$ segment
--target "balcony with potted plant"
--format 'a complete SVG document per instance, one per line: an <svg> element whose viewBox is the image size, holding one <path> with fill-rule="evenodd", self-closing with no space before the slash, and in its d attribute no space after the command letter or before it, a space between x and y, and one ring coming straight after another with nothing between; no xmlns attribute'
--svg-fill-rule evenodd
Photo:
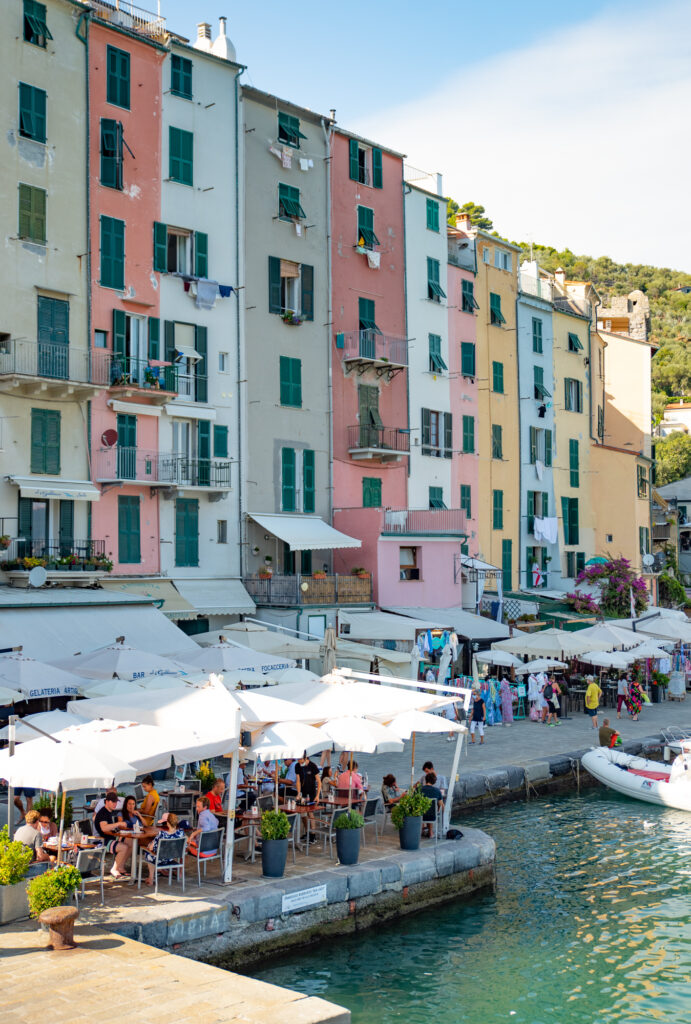
<svg viewBox="0 0 691 1024"><path fill-rule="evenodd" d="M112 571L114 562L105 553L105 542L94 540L77 540L70 543L60 540L30 540L16 537L8 547L8 558L0 564L0 568L6 573L9 585L26 588L29 584L29 573L38 567L46 569L46 582L58 583L71 586L90 586Z"/></svg>

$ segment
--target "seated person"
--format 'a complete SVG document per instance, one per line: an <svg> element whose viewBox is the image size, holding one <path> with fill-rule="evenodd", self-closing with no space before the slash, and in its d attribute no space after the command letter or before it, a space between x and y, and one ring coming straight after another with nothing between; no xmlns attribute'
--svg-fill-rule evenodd
<svg viewBox="0 0 691 1024"><path fill-rule="evenodd" d="M363 793L364 789L361 775L357 772L358 766L357 762L353 762L353 766L352 771L348 770L342 771L338 778L338 789L352 789Z"/></svg>
<svg viewBox="0 0 691 1024"><path fill-rule="evenodd" d="M113 877L117 879L127 874L126 863L132 852L132 840L128 838L122 839L118 838L118 830L123 827L122 817L117 808L117 793L110 791L105 796L104 807L97 812L94 821L97 836L105 843L107 852L115 854L115 862L110 872Z"/></svg>
<svg viewBox="0 0 691 1024"><path fill-rule="evenodd" d="M245 758L238 766L236 786L237 791L236 800L236 807L240 804L244 805L245 809L249 809L256 803L258 792L251 786L245 773L245 767L249 764ZM226 787L230 788L230 775L228 774L226 783Z"/></svg>
<svg viewBox="0 0 691 1024"><path fill-rule="evenodd" d="M95 818L95 815L104 807L105 801L105 796L98 799L93 806L92 817L92 822ZM120 810L123 804L123 798L116 793L117 799L117 809Z"/></svg>
<svg viewBox="0 0 691 1024"><path fill-rule="evenodd" d="M286 772L283 780L285 784L284 789L284 795L291 798L297 796L296 771L297 763L296 759L285 758L284 763L286 768Z"/></svg>
<svg viewBox="0 0 691 1024"><path fill-rule="evenodd" d="M615 729L611 728L609 718L604 718L602 726L599 727L598 736L600 746L605 747L610 747L612 737L618 735Z"/></svg>
<svg viewBox="0 0 691 1024"><path fill-rule="evenodd" d="M141 784L145 795L139 807L139 811L144 825L153 825L160 798L158 793L154 787L154 781L152 775L145 775Z"/></svg>
<svg viewBox="0 0 691 1024"><path fill-rule="evenodd" d="M14 840L21 843L32 850L32 861L44 861L48 860L48 854L42 848L42 834L38 827L39 817L39 812L32 809L27 812L25 816L25 824L21 825L14 833Z"/></svg>
<svg viewBox="0 0 691 1024"><path fill-rule="evenodd" d="M437 807L433 803L423 816L423 831L422 833L424 837L431 838L432 832L432 824L436 819L436 809L443 807L444 802L441 790L437 787L437 777L435 771L429 771L425 777L425 783L420 789L421 794L433 800L437 800Z"/></svg>
<svg viewBox="0 0 691 1024"><path fill-rule="evenodd" d="M131 794L123 798L120 814L123 824L133 830L136 824L142 827L143 823L142 814L136 809L136 798Z"/></svg>
<svg viewBox="0 0 691 1024"><path fill-rule="evenodd" d="M427 772L434 772L437 776L437 785L441 790L444 798L448 789L448 781L445 776L437 774L433 764L430 760L424 763L422 770L422 775L418 783L419 787L425 785Z"/></svg>
<svg viewBox="0 0 691 1024"><path fill-rule="evenodd" d="M153 885L154 881L154 870L158 846L162 838L169 838L173 839L184 838L184 832L179 826L177 814L170 812L163 815L160 821L161 829L153 839L146 849L142 850L142 857L148 862L148 878L145 880L147 885ZM172 862L165 860L159 860L159 865L162 866Z"/></svg>
<svg viewBox="0 0 691 1024"><path fill-rule="evenodd" d="M275 786L276 761L270 761L264 762L259 758L256 763L256 775L258 779L261 793L273 793Z"/></svg>
<svg viewBox="0 0 691 1024"><path fill-rule="evenodd" d="M338 787L336 779L332 778L331 773L331 769L329 765L325 765L322 770L321 779L321 793L323 798L328 798L331 794L335 794L336 790Z"/></svg>
<svg viewBox="0 0 691 1024"><path fill-rule="evenodd" d="M217 778L209 792L205 794L209 801L209 809L215 814L223 814L222 800L225 789L225 781L221 778Z"/></svg>
<svg viewBox="0 0 691 1024"><path fill-rule="evenodd" d="M383 778L381 790L384 801L386 806L390 806L395 803L403 796L403 792L397 784L394 774L388 774Z"/></svg>
<svg viewBox="0 0 691 1024"><path fill-rule="evenodd" d="M196 857L198 850L197 839L202 832L208 832L213 831L219 828L219 821L212 811L210 810L208 797L198 797L196 801L197 819L197 828L189 835L187 851ZM201 856L208 857L218 853L218 846L213 850L208 850Z"/></svg>

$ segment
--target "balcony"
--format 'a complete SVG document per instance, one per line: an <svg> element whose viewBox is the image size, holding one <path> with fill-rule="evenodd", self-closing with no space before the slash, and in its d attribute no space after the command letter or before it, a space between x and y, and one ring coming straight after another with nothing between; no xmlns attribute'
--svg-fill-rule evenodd
<svg viewBox="0 0 691 1024"><path fill-rule="evenodd" d="M30 570L39 566L46 569L48 582L71 586L91 586L112 570L113 562L105 555L105 540L28 539L14 538L7 549L7 557L0 564L9 585L17 587L28 587Z"/></svg>
<svg viewBox="0 0 691 1024"><path fill-rule="evenodd" d="M337 334L337 347L341 347L343 351L342 359L347 372L354 368L360 377L369 369L373 369L379 377L386 375L388 379L405 370L408 364L408 352L407 339L388 336L372 330L358 330Z"/></svg>
<svg viewBox="0 0 691 1024"><path fill-rule="evenodd" d="M166 19L157 14L142 9L129 2L129 0L112 0L108 3L103 0L91 0L91 5L97 17L102 20L162 42L167 38Z"/></svg>
<svg viewBox="0 0 691 1024"><path fill-rule="evenodd" d="M656 542L665 542L671 539L671 523L653 523L652 530L652 539Z"/></svg>
<svg viewBox="0 0 691 1024"><path fill-rule="evenodd" d="M189 458L179 454L144 450L134 447L116 446L112 448L98 450L96 458L96 478L98 483L118 483L129 482L139 485L178 489L228 491L231 485L231 463L227 460Z"/></svg>
<svg viewBox="0 0 691 1024"><path fill-rule="evenodd" d="M409 431L399 428L360 425L348 426L348 452L352 459L360 461L365 460L384 462L398 461L409 454L410 446L410 436Z"/></svg>
<svg viewBox="0 0 691 1024"><path fill-rule="evenodd" d="M164 404L170 401L172 396L178 394L179 376L188 381L188 375L179 375L177 366L153 364L148 360L113 354L111 359L109 387L120 396L141 398L146 397L156 404Z"/></svg>
<svg viewBox="0 0 691 1024"><path fill-rule="evenodd" d="M523 293L540 298L548 302L552 302L553 298L553 285L551 281L521 273L519 279L520 289Z"/></svg>
<svg viewBox="0 0 691 1024"><path fill-rule="evenodd" d="M67 344L11 338L0 341L0 391L26 396L40 395L46 398L89 397L108 386L111 378L111 353L101 349L83 349Z"/></svg>
<svg viewBox="0 0 691 1024"><path fill-rule="evenodd" d="M382 536L447 536L465 536L467 532L467 518L465 510L460 508L440 509L388 509L383 510Z"/></svg>
<svg viewBox="0 0 691 1024"><path fill-rule="evenodd" d="M248 593L257 605L287 607L313 605L368 604L372 602L372 581L370 576L363 577L351 575L329 575L320 578L307 575L274 575L265 580L255 576L243 578L243 583Z"/></svg>

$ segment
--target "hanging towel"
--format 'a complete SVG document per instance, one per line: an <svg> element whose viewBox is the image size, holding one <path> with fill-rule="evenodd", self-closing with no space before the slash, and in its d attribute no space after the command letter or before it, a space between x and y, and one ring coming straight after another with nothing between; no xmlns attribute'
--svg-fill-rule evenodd
<svg viewBox="0 0 691 1024"><path fill-rule="evenodd" d="M545 466L543 462L539 460L536 460L535 465L536 473L539 480L542 480Z"/></svg>
<svg viewBox="0 0 691 1024"><path fill-rule="evenodd" d="M369 267L373 269L379 269L380 266L381 254L380 252L370 250L366 250L366 254Z"/></svg>
<svg viewBox="0 0 691 1024"><path fill-rule="evenodd" d="M303 227L301 223L297 220L295 221L294 221L296 233L297 236L300 237L302 236Z"/></svg>
<svg viewBox="0 0 691 1024"><path fill-rule="evenodd" d="M232 286L219 285L219 293L222 298L227 298L232 294L233 290Z"/></svg>
<svg viewBox="0 0 691 1024"><path fill-rule="evenodd" d="M536 541L543 540L548 543L552 544L556 544L558 540L558 521L557 517L535 517L534 522L534 536Z"/></svg>
<svg viewBox="0 0 691 1024"><path fill-rule="evenodd" d="M454 663L457 659L458 655L458 637L456 633L452 632L449 638L449 642L452 649Z"/></svg>
<svg viewBox="0 0 691 1024"><path fill-rule="evenodd" d="M291 150L284 147L281 154L281 159L283 168L288 169L292 169L292 154Z"/></svg>
<svg viewBox="0 0 691 1024"><path fill-rule="evenodd" d="M197 283L197 289L196 304L197 308L208 309L213 309L218 295L219 287L217 282L204 279L199 279Z"/></svg>
<svg viewBox="0 0 691 1024"><path fill-rule="evenodd" d="M300 157L299 162L301 171L307 171L312 166L312 162L307 158Z"/></svg>
<svg viewBox="0 0 691 1024"><path fill-rule="evenodd" d="M393 510L387 509L385 512L385 527L404 529L407 519L408 514L407 510Z"/></svg>
<svg viewBox="0 0 691 1024"><path fill-rule="evenodd" d="M280 160L282 159L282 154L280 149L273 145L269 145L269 152L275 156Z"/></svg>

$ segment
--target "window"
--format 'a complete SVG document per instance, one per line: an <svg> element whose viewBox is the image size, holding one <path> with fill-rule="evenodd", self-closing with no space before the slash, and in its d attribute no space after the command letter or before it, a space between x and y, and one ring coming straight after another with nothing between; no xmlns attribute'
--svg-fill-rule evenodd
<svg viewBox="0 0 691 1024"><path fill-rule="evenodd" d="M60 379L69 379L69 302L39 295L37 299L37 338L38 342L37 361L38 375Z"/></svg>
<svg viewBox="0 0 691 1024"><path fill-rule="evenodd" d="M197 499L177 499L175 503L175 565L181 567L199 566L199 503Z"/></svg>
<svg viewBox="0 0 691 1024"><path fill-rule="evenodd" d="M462 484L460 487L460 507L465 513L468 518L472 518L471 486Z"/></svg>
<svg viewBox="0 0 691 1024"><path fill-rule="evenodd" d="M513 258L511 254L505 252L502 254L503 258L503 269L509 272L512 272L513 266Z"/></svg>
<svg viewBox="0 0 691 1024"><path fill-rule="evenodd" d="M107 50L107 102L126 109L130 109L130 53L108 45Z"/></svg>
<svg viewBox="0 0 691 1024"><path fill-rule="evenodd" d="M381 507L382 501L382 482L380 478L363 477L362 484L362 502L363 508L376 507Z"/></svg>
<svg viewBox="0 0 691 1024"><path fill-rule="evenodd" d="M597 406L597 436L602 439L604 438L604 411L602 406Z"/></svg>
<svg viewBox="0 0 691 1024"><path fill-rule="evenodd" d="M296 509L296 454L295 449L283 447L281 451L281 510L285 512L294 512Z"/></svg>
<svg viewBox="0 0 691 1024"><path fill-rule="evenodd" d="M121 190L123 186L123 132L121 123L110 119L101 119L100 152L100 181L104 186Z"/></svg>
<svg viewBox="0 0 691 1024"><path fill-rule="evenodd" d="M24 40L34 45L45 48L47 39L54 39L47 26L46 13L46 6L34 0L24 0L23 9L23 36Z"/></svg>
<svg viewBox="0 0 691 1024"><path fill-rule="evenodd" d="M574 578L585 568L585 552L566 552L566 576Z"/></svg>
<svg viewBox="0 0 691 1024"><path fill-rule="evenodd" d="M379 240L374 232L374 210L370 208L362 206L358 206L358 221L357 230L358 246L367 249L373 249L375 245L380 245Z"/></svg>
<svg viewBox="0 0 691 1024"><path fill-rule="evenodd" d="M536 578L533 575L533 568L536 567L541 570L542 576L542 580L538 585L545 588L548 584L548 573L547 549L540 546L531 546L526 549L526 585L533 589L537 584Z"/></svg>
<svg viewBox="0 0 691 1024"><path fill-rule="evenodd" d="M583 386L580 380L565 378L564 382L565 388L565 410L570 411L574 411L579 413L583 411Z"/></svg>
<svg viewBox="0 0 691 1024"><path fill-rule="evenodd" d="M443 497L443 487L430 486L428 490L429 492L429 509L445 509L446 507Z"/></svg>
<svg viewBox="0 0 691 1024"><path fill-rule="evenodd" d="M108 345L107 340L109 334L105 331L99 330L95 330L94 335L94 347L96 348L107 349Z"/></svg>
<svg viewBox="0 0 691 1024"><path fill-rule="evenodd" d="M141 563L140 524L140 498L136 496L128 496L118 495L118 562L123 563Z"/></svg>
<svg viewBox="0 0 691 1024"><path fill-rule="evenodd" d="M314 317L314 270L312 266L269 256L269 312L279 314L290 311L299 315L305 320L312 321Z"/></svg>
<svg viewBox="0 0 691 1024"><path fill-rule="evenodd" d="M300 149L300 139L306 139L306 136L300 132L300 122L298 118L282 112L278 112L278 141L297 149Z"/></svg>
<svg viewBox="0 0 691 1024"><path fill-rule="evenodd" d="M21 136L42 143L46 143L46 92L41 89L19 82L19 132Z"/></svg>
<svg viewBox="0 0 691 1024"><path fill-rule="evenodd" d="M583 350L583 346L577 334L569 332L568 335L568 351L573 352L578 352Z"/></svg>
<svg viewBox="0 0 691 1024"><path fill-rule="evenodd" d="M549 496L548 492L531 491L527 491L527 533L534 533L534 521L535 517L545 518L548 516L549 502Z"/></svg>
<svg viewBox="0 0 691 1024"><path fill-rule="evenodd" d="M533 352L540 354L543 354L543 332L542 334L543 323L540 318L532 317L532 342Z"/></svg>
<svg viewBox="0 0 691 1024"><path fill-rule="evenodd" d="M306 215L300 203L300 189L287 185L283 183L279 183L278 194L278 214L279 218L285 220L304 219Z"/></svg>
<svg viewBox="0 0 691 1024"><path fill-rule="evenodd" d="M45 190L20 183L19 188L18 221L18 234L20 238L41 244L46 244L46 194Z"/></svg>
<svg viewBox="0 0 691 1024"><path fill-rule="evenodd" d="M229 451L228 444L228 427L224 425L213 424L213 454L214 458L222 458L227 459Z"/></svg>
<svg viewBox="0 0 691 1024"><path fill-rule="evenodd" d="M473 313L479 306L474 296L474 285L473 281L462 279L462 303L461 307L463 312Z"/></svg>
<svg viewBox="0 0 691 1024"><path fill-rule="evenodd" d="M228 535L227 524L227 520L217 520L217 544L226 544Z"/></svg>
<svg viewBox="0 0 691 1024"><path fill-rule="evenodd" d="M476 373L476 347L474 343L470 342L461 342L461 374L465 377L475 377Z"/></svg>
<svg viewBox="0 0 691 1024"><path fill-rule="evenodd" d="M647 470L645 466L637 465L637 495L641 498L646 498L648 494L648 483Z"/></svg>
<svg viewBox="0 0 691 1024"><path fill-rule="evenodd" d="M60 457L61 415L59 411L33 408L31 414L30 472L39 474L56 475L60 473Z"/></svg>
<svg viewBox="0 0 691 1024"><path fill-rule="evenodd" d="M446 294L440 286L440 261L432 258L427 257L427 275L428 283L427 296L430 300L438 302L443 298L446 298Z"/></svg>
<svg viewBox="0 0 691 1024"><path fill-rule="evenodd" d="M375 301L361 297L358 300L358 314L359 332L365 331L377 334L382 334L376 323L375 316Z"/></svg>
<svg viewBox="0 0 691 1024"><path fill-rule="evenodd" d="M562 497L562 516L564 535L564 543L567 545L577 545L579 542L579 503L577 498Z"/></svg>
<svg viewBox="0 0 691 1024"><path fill-rule="evenodd" d="M475 453L475 420L473 416L464 415L462 423L462 449L463 453Z"/></svg>
<svg viewBox="0 0 691 1024"><path fill-rule="evenodd" d="M192 99L192 61L179 55L173 54L171 58L171 94L187 99Z"/></svg>
<svg viewBox="0 0 691 1024"><path fill-rule="evenodd" d="M428 335L429 345L429 371L435 373L443 373L448 369L441 355L441 336L431 333Z"/></svg>
<svg viewBox="0 0 691 1024"><path fill-rule="evenodd" d="M488 246L483 249L483 262L488 265L491 263L491 250Z"/></svg>
<svg viewBox="0 0 691 1024"><path fill-rule="evenodd" d="M504 394L504 368L502 362L493 361L492 366L492 391L499 394Z"/></svg>
<svg viewBox="0 0 691 1024"><path fill-rule="evenodd" d="M125 279L125 250L124 246L125 230L125 222L114 218L100 216L100 285L120 290L124 289Z"/></svg>
<svg viewBox="0 0 691 1024"><path fill-rule="evenodd" d="M498 248L494 250L494 264L495 268L502 269L503 267L503 252Z"/></svg>
<svg viewBox="0 0 691 1024"><path fill-rule="evenodd" d="M291 448L281 448L281 510L287 512L300 512L313 513L315 509L315 452L310 449L298 450ZM299 485L302 477L302 486Z"/></svg>
<svg viewBox="0 0 691 1024"><path fill-rule="evenodd" d="M501 296L495 293L490 293L490 323L498 325L504 324L506 322L501 310Z"/></svg>
<svg viewBox="0 0 691 1024"><path fill-rule="evenodd" d="M169 180L188 186L193 186L193 146L194 140L193 133L170 126L169 131Z"/></svg>
<svg viewBox="0 0 691 1024"><path fill-rule="evenodd" d="M380 189L383 187L383 169L382 150L376 147L370 148L360 144L357 139L349 139L349 176L351 180Z"/></svg>
<svg viewBox="0 0 691 1024"><path fill-rule="evenodd" d="M569 468L570 474L569 479L569 483L572 488L579 488L579 443L577 439L569 439Z"/></svg>
<svg viewBox="0 0 691 1024"><path fill-rule="evenodd" d="M420 549L416 547L401 547L399 550L399 567L400 573L399 577L401 581L419 581L421 577L420 575L419 554Z"/></svg>
<svg viewBox="0 0 691 1024"><path fill-rule="evenodd" d="M649 529L646 527L639 527L639 550L641 555L649 554Z"/></svg>
<svg viewBox="0 0 691 1024"><path fill-rule="evenodd" d="M230 354L227 352L219 352L219 372L224 373L228 373L230 369Z"/></svg>
<svg viewBox="0 0 691 1024"><path fill-rule="evenodd" d="M545 388L543 379L544 375L544 370L542 366L534 365L534 398L540 400L551 397L551 393Z"/></svg>
<svg viewBox="0 0 691 1024"><path fill-rule="evenodd" d="M302 404L301 383L301 359L280 356L280 405L300 408Z"/></svg>
<svg viewBox="0 0 691 1024"><path fill-rule="evenodd" d="M426 203L426 221L427 229L432 231L439 232L439 203L433 199L427 198Z"/></svg>
<svg viewBox="0 0 691 1024"><path fill-rule="evenodd" d="M511 590L512 582L512 539L502 539L502 583L504 595Z"/></svg>
<svg viewBox="0 0 691 1024"><path fill-rule="evenodd" d="M440 412L423 408L421 412L422 416L422 428L421 433L422 455L437 457L451 458L453 453L453 432L452 413Z"/></svg>
<svg viewBox="0 0 691 1024"><path fill-rule="evenodd" d="M358 385L359 444L361 448L379 447L382 440L383 423L379 411L379 391L377 385Z"/></svg>
<svg viewBox="0 0 691 1024"><path fill-rule="evenodd" d="M552 431L548 429L537 428L530 426L530 463L534 464L541 461L547 467L552 466L553 442L553 438Z"/></svg>
<svg viewBox="0 0 691 1024"><path fill-rule="evenodd" d="M496 530L503 530L503 491L494 489L492 493L492 527Z"/></svg>
<svg viewBox="0 0 691 1024"><path fill-rule="evenodd" d="M168 227L166 234L166 272L171 273L177 273L187 275L192 274L192 235L190 231Z"/></svg>
<svg viewBox="0 0 691 1024"><path fill-rule="evenodd" d="M492 458L500 460L503 458L503 450L502 429L502 425L492 424Z"/></svg>

